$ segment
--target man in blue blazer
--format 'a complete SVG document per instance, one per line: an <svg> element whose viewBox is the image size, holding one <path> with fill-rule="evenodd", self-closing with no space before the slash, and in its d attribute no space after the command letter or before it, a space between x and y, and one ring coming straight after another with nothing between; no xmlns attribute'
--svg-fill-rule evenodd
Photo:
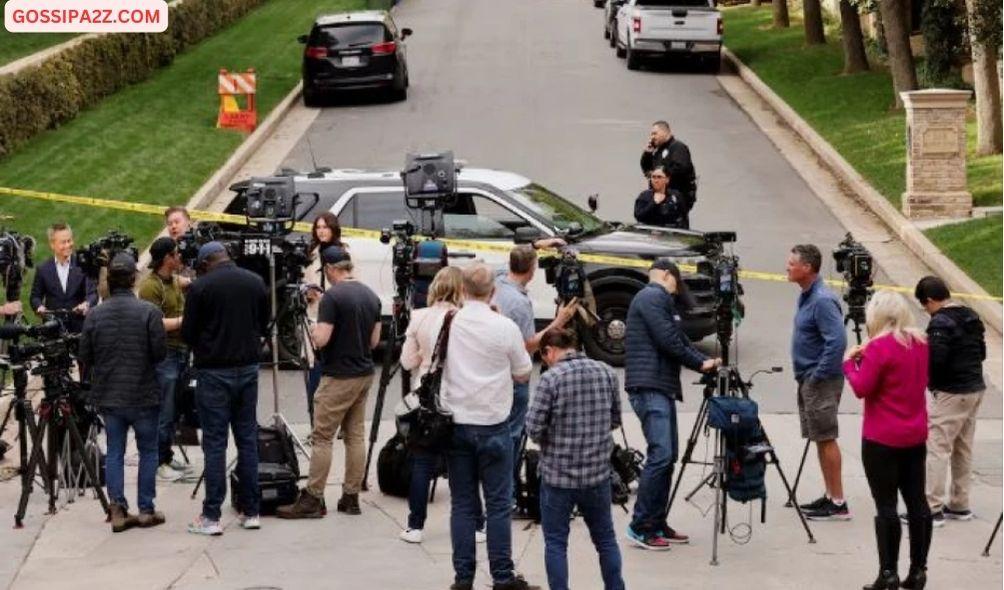
<svg viewBox="0 0 1004 590"><path fill-rule="evenodd" d="M40 317L47 312L62 310L71 310L76 314L65 326L70 332L79 333L82 327L84 316L90 308L98 304L96 283L85 275L77 265L73 254L74 246L72 229L66 223L54 223L48 230L49 245L55 256L38 267L34 279L30 296L30 305Z"/></svg>

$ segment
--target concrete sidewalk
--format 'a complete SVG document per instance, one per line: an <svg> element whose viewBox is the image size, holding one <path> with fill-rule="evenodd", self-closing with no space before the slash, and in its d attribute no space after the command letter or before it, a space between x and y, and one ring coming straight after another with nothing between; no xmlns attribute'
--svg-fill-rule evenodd
<svg viewBox="0 0 1004 590"><path fill-rule="evenodd" d="M240 530L229 507L224 507L226 533L218 538L196 537L185 532L186 523L199 512L201 498L190 500L192 483L158 484L158 508L166 512L168 523L158 529L111 534L98 503L87 495L52 516L44 516L44 495L33 492L24 530L12 530L0 539L0 581L12 588L250 588L447 588L452 580L448 526L449 490L442 479L426 527L426 541L421 546L407 545L396 538L407 519L407 501L382 495L377 489L363 494L363 516L351 517L333 513L321 520L292 522L266 518L261 531ZM737 538L743 535L744 523L752 520L752 538L745 546L720 536L720 566L710 566L713 493L703 488L688 505L681 496L701 480L702 467L690 465L670 521L694 541L663 555L633 548L622 539L629 517L618 507L613 508L624 559L625 579L629 588L709 588L727 584L750 588L856 588L873 578L877 566L871 522L874 511L860 461L859 415L841 415L845 486L854 517L850 522L811 523L817 543L810 545L794 512L783 507L784 490L774 469L768 474L767 524L759 524L759 503L750 507L730 502L729 527ZM935 532L930 563L930 588L1000 589L1003 578L1000 540L989 558L979 556L1001 507L1001 419L982 419L978 425L973 505L978 519L965 523L951 522ZM518 568L532 582L546 585L540 527L518 521L513 523L513 555ZM573 588L600 588L598 565L584 525L578 519L571 528L570 559ZM801 447L796 415L763 415L764 425L779 451L787 477L793 480ZM815 460L810 457L800 490L803 500L817 495L821 485ZM17 479L0 484L0 505L13 513L21 487ZM337 499L344 463L341 447L336 449L328 500ZM635 446L643 442L636 418L625 415L628 437ZM692 426L694 413L680 414L681 445ZM486 563L480 564L476 588L491 587ZM135 465L127 468L127 494L135 495ZM909 557L905 532L900 567L905 571ZM199 449L190 449L196 468L202 463ZM700 439L694 457L703 457L707 447ZM382 423L383 438L390 437L392 423ZM479 558L485 559L485 547L479 544ZM375 489L375 465L370 481Z"/></svg>

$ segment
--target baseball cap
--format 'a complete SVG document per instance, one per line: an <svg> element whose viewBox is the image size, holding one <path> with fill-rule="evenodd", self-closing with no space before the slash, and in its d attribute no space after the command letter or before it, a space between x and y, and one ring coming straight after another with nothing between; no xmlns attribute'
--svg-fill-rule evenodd
<svg viewBox="0 0 1004 590"><path fill-rule="evenodd" d="M108 271L110 274L123 275L129 275L134 273L137 271L136 262L131 255L125 252L120 252L114 256L108 266Z"/></svg>
<svg viewBox="0 0 1004 590"><path fill-rule="evenodd" d="M151 259L148 268L153 269L157 268L162 262L165 257L175 251L177 247L176 243L172 238L164 236L159 238L153 242L150 248Z"/></svg>
<svg viewBox="0 0 1004 590"><path fill-rule="evenodd" d="M650 267L650 270L658 270L669 271L675 275L679 275L679 270L676 264L669 258L662 257L655 259Z"/></svg>
<svg viewBox="0 0 1004 590"><path fill-rule="evenodd" d="M206 261L206 259L213 255L226 252L226 250L222 243L215 241L211 241L201 246L198 252L196 260L196 267L201 267Z"/></svg>
<svg viewBox="0 0 1004 590"><path fill-rule="evenodd" d="M347 250L339 246L332 245L325 248L322 252L322 261L326 264L338 264L344 262L350 262L351 258Z"/></svg>

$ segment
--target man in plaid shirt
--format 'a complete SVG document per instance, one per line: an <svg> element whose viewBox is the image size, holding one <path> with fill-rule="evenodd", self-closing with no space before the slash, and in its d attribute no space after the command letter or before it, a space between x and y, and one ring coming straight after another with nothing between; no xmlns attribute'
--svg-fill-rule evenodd
<svg viewBox="0 0 1004 590"><path fill-rule="evenodd" d="M540 379L527 416L526 429L530 438L540 445L541 505L541 520L545 541L545 566L551 590L564 590L568 588L567 546L570 516L577 505L599 555L600 567L605 590L622 590L621 557L612 522L611 505L610 459L613 446L611 431L621 424L621 415L618 379L613 370L605 364L588 358L578 350L578 342L574 330L552 329L543 334L540 354L550 369Z"/></svg>

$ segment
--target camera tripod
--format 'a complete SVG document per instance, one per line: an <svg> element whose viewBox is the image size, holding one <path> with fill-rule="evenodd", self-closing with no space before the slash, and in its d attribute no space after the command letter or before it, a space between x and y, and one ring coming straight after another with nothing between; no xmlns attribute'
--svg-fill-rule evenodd
<svg viewBox="0 0 1004 590"><path fill-rule="evenodd" d="M752 386L752 381L744 381L735 366L723 366L718 369L717 375L709 376L702 379L705 385L704 396L680 463L680 470L665 510L667 517L671 510L682 481L686 466L691 463L713 467L712 472L699 482L684 498L687 502L705 486L715 489L715 494L711 565L718 565L718 536L727 532L728 497L726 491L726 441L721 431L714 428L714 458L712 463L693 460L693 453L699 437L710 428L708 424L710 399L714 396L729 396L749 399L749 390ZM780 461L766 431L758 419L758 425L763 439L758 451L764 454L766 464L775 466L790 499L794 499L794 492L781 468ZM815 539L802 512L796 505L796 511L810 543L815 543ZM761 498L761 523L766 523L766 502ZM767 372L779 372L780 368L776 367Z"/></svg>
<svg viewBox="0 0 1004 590"><path fill-rule="evenodd" d="M22 489L15 517L15 528L22 528L29 498L37 475L48 497L48 513L55 514L59 480L58 447L53 443L57 438L58 427L65 427L67 437L63 452L75 457L86 476L86 481L73 477L80 474L69 469L69 477L74 486L82 484L92 488L106 515L111 513L107 498L100 484L95 467L88 459L84 442L77 427L70 385L64 381L69 377L49 375L44 376L45 395L39 406L37 423L31 404L26 395L28 370L24 365L12 365L15 390L14 411L18 423ZM42 439L49 441L49 455L42 450ZM31 441L30 454L28 447L29 437Z"/></svg>

